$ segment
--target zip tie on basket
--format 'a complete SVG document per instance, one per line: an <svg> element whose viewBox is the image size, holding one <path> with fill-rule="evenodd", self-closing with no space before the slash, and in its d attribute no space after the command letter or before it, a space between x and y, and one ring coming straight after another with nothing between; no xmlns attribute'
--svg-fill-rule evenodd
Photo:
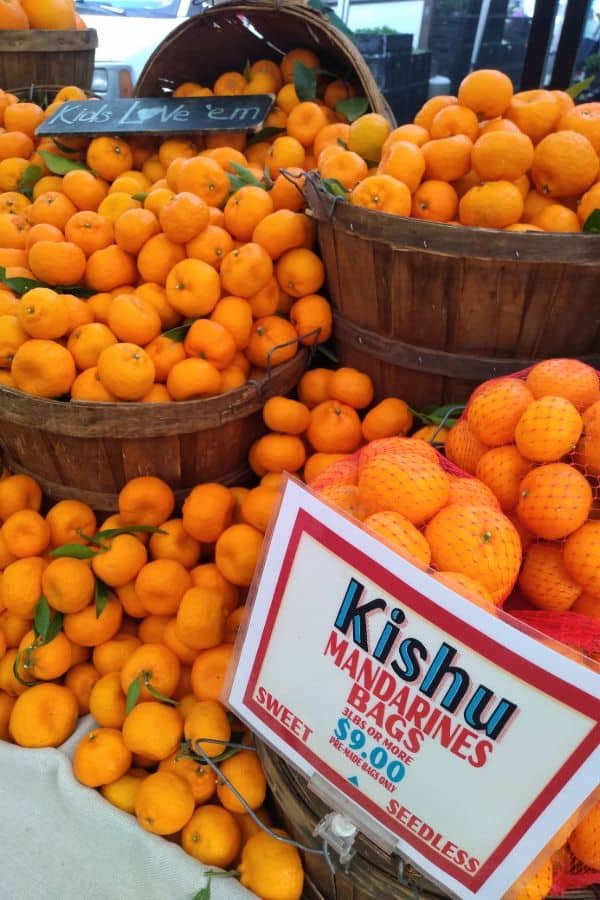
<svg viewBox="0 0 600 900"><path fill-rule="evenodd" d="M406 861L401 857L399 857L396 873L396 877L401 886L412 889L413 895L413 900L419 900L420 896L419 890L417 885L410 877L406 875L405 868L406 870Z"/></svg>
<svg viewBox="0 0 600 900"><path fill-rule="evenodd" d="M271 361L272 354L279 350L295 344L299 345L305 338L313 336L317 337L321 331L321 326L314 329L286 342L273 346L267 353L267 357L266 378L264 382L253 379L249 379L247 384L255 387L259 394L265 389L271 379L273 368ZM316 352L317 343L316 341L309 345L308 344L309 356L308 364L311 362Z"/></svg>
<svg viewBox="0 0 600 900"><path fill-rule="evenodd" d="M287 169L281 169L280 173L289 183L293 185L300 194L303 200L306 202L306 198L303 190L299 183L298 183L301 178L307 176L301 176L293 174Z"/></svg>
<svg viewBox="0 0 600 900"><path fill-rule="evenodd" d="M272 371L271 359L272 355L278 350L295 344L300 344L305 339L313 336L317 338L322 330L320 326L310 331L302 334L291 340L275 346L270 349L267 353L267 379L270 379ZM308 345L311 349L313 356L317 343L315 339L312 344Z"/></svg>
<svg viewBox="0 0 600 900"><path fill-rule="evenodd" d="M445 426L449 418L451 418L455 413L464 411L465 407L464 405L458 405L453 407L448 408L437 427L429 442L432 446L434 444L436 438L440 432Z"/></svg>
<svg viewBox="0 0 600 900"><path fill-rule="evenodd" d="M316 191L326 195L328 203L327 216L327 221L330 223L333 219L336 211L336 207L343 198L341 196L332 194L324 188L318 174L309 173L306 177L310 178L311 182L313 183L313 187ZM353 222L349 222L349 229L352 233L354 230L354 226Z"/></svg>
<svg viewBox="0 0 600 900"><path fill-rule="evenodd" d="M327 839L323 836L323 848L319 849L302 844L290 838L283 837L270 829L256 814L238 790L205 752L200 745L202 743L223 744L223 740L204 738L199 738L191 742L195 754L201 759L203 764L208 766L218 779L227 786L242 805L256 825L272 837L282 843L293 846L304 852L323 856L331 872L335 876L336 868L329 854ZM255 747L242 744L228 743L228 748L254 752L257 752Z"/></svg>

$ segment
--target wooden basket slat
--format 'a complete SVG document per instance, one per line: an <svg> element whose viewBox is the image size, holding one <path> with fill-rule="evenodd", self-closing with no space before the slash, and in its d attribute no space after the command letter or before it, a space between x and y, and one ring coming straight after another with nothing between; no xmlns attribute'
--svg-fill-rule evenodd
<svg viewBox="0 0 600 900"><path fill-rule="evenodd" d="M1 439L4 448L11 447L11 453L7 451L3 454L10 469L12 463L30 455L39 461L40 469L46 474L49 479L60 481L62 476L54 448L44 438L38 431L31 428L16 426L3 422Z"/></svg>
<svg viewBox="0 0 600 900"><path fill-rule="evenodd" d="M118 446L120 469L124 482L141 475L156 475L166 480L165 475L170 474L169 482L177 473L177 466L174 473L168 462L165 466L165 455L178 451L178 443L177 439L162 436L153 440L151 455L143 443L135 439L123 439Z"/></svg>
<svg viewBox="0 0 600 900"><path fill-rule="evenodd" d="M375 309L368 302L368 296L377 290L375 262L370 246L365 244L357 237L351 237L347 240L342 242L336 241L337 258L340 272L353 271L352 279L346 279L343 288L343 301L351 308L359 310L364 316L367 323L371 324Z"/></svg>
<svg viewBox="0 0 600 900"><path fill-rule="evenodd" d="M61 481L72 471L79 472L84 472L87 467L87 457L84 456L81 442L63 435L56 442L48 443L43 432L37 432L34 439L38 445L45 444L48 455L52 456L55 468L51 472L45 467L42 471L50 478ZM114 476L111 467L106 466L109 470L107 480L110 485Z"/></svg>
<svg viewBox="0 0 600 900"><path fill-rule="evenodd" d="M319 242L325 265L336 324L334 333L339 361L368 373L374 380L377 400L394 393L416 406L465 400L477 383L500 374L510 374L540 359L556 356L579 357L600 368L600 306L597 301L600 266L600 239L591 235L518 234L435 224L372 212L332 198L321 187L315 174L307 177L305 190L312 214L317 221Z"/></svg>
<svg viewBox="0 0 600 900"><path fill-rule="evenodd" d="M75 487L83 489L91 488L96 491L117 492L119 486L125 479L121 446L109 438L88 439L60 436L55 445L59 447L66 441L75 445L86 462L85 468L69 470L65 468L61 473L61 478L56 481L70 481ZM88 459L91 463L89 470L87 463Z"/></svg>
<svg viewBox="0 0 600 900"><path fill-rule="evenodd" d="M319 231L319 242L323 259L335 258L337 253L335 239L335 230L326 222L321 222L318 227ZM341 308L341 290L339 280L339 271L336 267L327 272L327 278L328 296L337 308Z"/></svg>
<svg viewBox="0 0 600 900"><path fill-rule="evenodd" d="M165 404L101 404L47 400L0 387L0 448L10 470L25 472L39 480L45 492L53 499L78 498L103 511L112 511L117 508L118 493L129 478L150 474L163 478L182 497L196 484L206 481L234 482L239 478L248 479L247 455L251 445L266 429L262 419L262 406L269 396L291 393L306 366L308 351L303 347L293 359L276 368L258 384L250 384L214 398Z"/></svg>
<svg viewBox="0 0 600 900"><path fill-rule="evenodd" d="M484 347L491 351L489 355L510 355L509 351L518 339L518 323L514 321L514 307L512 303L512 289L509 303L504 297L501 301L498 280L502 278L506 263L496 261L489 263L485 260L471 259L467 264L463 262L459 304L459 318L454 334L454 347L462 349L471 349L476 352Z"/></svg>
<svg viewBox="0 0 600 900"><path fill-rule="evenodd" d="M375 286L377 302L369 311L369 329L377 329L377 307L381 310L382 322L387 333L391 334L395 333L397 329L401 332L408 332L414 317L413 305L394 303L393 298L400 295L409 297L414 295L413 286L414 272L411 266L401 270L393 266L393 249L388 245L373 245L372 251L375 265Z"/></svg>
<svg viewBox="0 0 600 900"><path fill-rule="evenodd" d="M113 490L114 475L111 464L104 451L100 453L96 452L96 442L89 442L87 452L79 439L73 439L66 435L59 435L50 442L44 433L32 427L19 426L28 434L28 448L26 453L22 451L17 455L12 447L9 449L6 438L6 425L2 423L2 438L5 457L12 471L15 462L23 460L28 464L30 459L39 460L35 467L51 482L61 483L69 469L75 473L75 486L77 486L77 478L85 471L87 477L97 490ZM85 453L85 463L81 462Z"/></svg>
<svg viewBox="0 0 600 900"><path fill-rule="evenodd" d="M517 263L505 262L498 268L498 281L493 286L492 302L494 328L492 332L495 355L510 353L514 347L518 355L527 355L521 342L521 331L527 303L527 274ZM481 340L485 335L486 323L483 318L479 324L478 340L471 345L475 348L482 345ZM479 268L482 277L486 277L483 263ZM476 314L478 304L472 303L472 311ZM536 355L534 350L531 355Z"/></svg>
<svg viewBox="0 0 600 900"><path fill-rule="evenodd" d="M447 299L446 310L446 342L444 346L453 350L460 345L464 319L468 320L470 316L470 305L463 290L464 276L464 266L462 260L451 260L449 265L445 266L436 257L437 267L437 275L436 296L441 296L443 291Z"/></svg>
<svg viewBox="0 0 600 900"><path fill-rule="evenodd" d="M544 355L553 355L564 342L573 347L576 354L584 353L591 344L596 350L600 345L600 305L598 301L598 270L593 272L587 268L563 266L550 294L551 302L548 306L544 320L543 342L540 348Z"/></svg>
<svg viewBox="0 0 600 900"><path fill-rule="evenodd" d="M376 304L365 304L365 312L368 317L369 327L372 328L377 326L378 309L386 330L393 328L393 320L395 313L394 306L390 299L398 289L397 281L394 270L391 264L392 254L390 247L363 244L363 253L367 251L370 262L365 264L367 279L363 287L363 295L368 297L371 283L375 292ZM360 238L352 239L352 247L361 246Z"/></svg>
<svg viewBox="0 0 600 900"><path fill-rule="evenodd" d="M233 456L231 442L236 431L235 424L226 423L219 429L211 429L208 442L204 440L205 435L194 434L186 435L181 443L181 455L183 466L183 470L190 479L194 480L200 464L204 470L210 473L219 471L220 466L224 465L226 471L237 463L237 447ZM251 427L252 421L245 420L247 427Z"/></svg>
<svg viewBox="0 0 600 900"><path fill-rule="evenodd" d="M211 449L215 440L215 429L211 428L203 432L206 448L203 453L199 448L195 433L179 435L179 449L178 453L181 469L181 478L184 483L194 483L198 465L198 458L202 459L202 467L208 473L214 472L214 466L211 456ZM227 471L231 465L227 448L229 442L223 439L223 471ZM229 427L227 423L222 426L221 434L225 435Z"/></svg>
<svg viewBox="0 0 600 900"><path fill-rule="evenodd" d="M97 440L88 444L86 438L86 444L82 447L86 459L88 453L93 452L97 447L97 463L101 480L94 482L89 481L87 472L83 472L78 478L78 486L87 490L90 486L95 490L99 489L95 485L106 485L106 491L112 494L119 491L119 486L125 483L126 479L124 469L122 452L119 443L108 437L102 437ZM79 442L81 447L81 439L77 436L72 439ZM64 479L69 479L73 476L65 474Z"/></svg>
<svg viewBox="0 0 600 900"><path fill-rule="evenodd" d="M313 49L319 57L322 67L342 77L352 74L358 79L373 110L394 121L393 115L368 66L355 45L332 25L323 14L296 0L277 3L272 0L253 0L250 4L229 0L192 17L171 32L150 57L136 84L135 96L161 96L183 82L191 80L211 86L217 74L230 70L240 71L248 60L267 58L279 62L284 54L297 47ZM246 19L261 37L248 28L240 17Z"/></svg>

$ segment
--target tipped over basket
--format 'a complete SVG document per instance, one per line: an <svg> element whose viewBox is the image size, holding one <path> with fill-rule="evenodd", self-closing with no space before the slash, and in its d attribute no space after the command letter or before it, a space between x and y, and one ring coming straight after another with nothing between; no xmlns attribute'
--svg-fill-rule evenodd
<svg viewBox="0 0 600 900"><path fill-rule="evenodd" d="M380 91L368 66L354 43L331 24L325 15L299 0L236 2L228 1L207 9L174 29L149 58L137 82L135 95L140 97L169 95L180 83L191 81L212 85L217 74L231 70L242 71L248 62L267 58L279 63L285 54L294 48L308 48L317 55L322 67L338 76L359 84L373 111L381 113L393 121L391 110Z"/></svg>
<svg viewBox="0 0 600 900"><path fill-rule="evenodd" d="M10 471L29 474L39 482L45 494L54 499L75 498L87 503L98 511L116 511L118 493L128 480L139 475L153 475L162 478L173 488L179 501L196 484L207 481L219 481L228 484L249 480L247 457L251 445L265 430L261 410L268 396L291 393L306 366L308 351L302 348L292 359L275 368L259 382L250 382L225 394L204 399L154 404L67 402L39 398L8 388L0 387L0 447Z"/></svg>
<svg viewBox="0 0 600 900"><path fill-rule="evenodd" d="M318 240L326 270L329 294L334 310L336 348L339 362L370 374L375 384L377 400L395 394L416 406L466 400L477 384L494 376L510 374L548 357L580 357L596 367L600 364L600 306L597 299L600 274L600 237L586 234L515 233L434 223L371 211L332 196L323 187L315 172L306 179L305 194L318 227Z"/></svg>

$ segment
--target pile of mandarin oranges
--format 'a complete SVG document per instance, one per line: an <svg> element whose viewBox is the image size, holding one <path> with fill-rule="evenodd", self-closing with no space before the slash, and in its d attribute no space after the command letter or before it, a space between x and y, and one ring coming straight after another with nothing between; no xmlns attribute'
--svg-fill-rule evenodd
<svg viewBox="0 0 600 900"><path fill-rule="evenodd" d="M43 516L41 488L28 475L5 475L0 484L0 567L2 571L0 626L0 738L28 748L57 747L74 732L80 716L91 713L96 725L79 739L72 761L74 777L83 785L97 789L118 809L136 816L141 828L177 841L186 853L210 867L237 868L241 882L260 896L300 900L304 875L298 851L259 828L228 784L232 784L263 823L273 825L264 805L267 784L249 732L229 714L220 699L247 593L264 535L244 518L240 508L249 490L202 484L190 491L178 516L172 489L152 476L131 479L119 495L119 513L100 523L91 508L77 500L58 501ZM197 754L199 747L218 767L215 771Z"/></svg>
<svg viewBox="0 0 600 900"><path fill-rule="evenodd" d="M117 401L168 402L223 394L293 358L301 346L325 342L331 334L332 312L322 292L326 274L315 247L315 226L305 212L301 187L306 155L300 142L287 133L268 144L239 133L162 139L96 137L52 139L35 137L36 127L64 101L86 98L77 87L63 88L46 109L3 92L0 96L0 263L5 270L0 297L0 376L3 385L44 397L106 402ZM292 77L296 56L307 56L300 50L286 56L279 67L267 60L252 65L248 79L238 76L251 94ZM278 107L266 118L265 129L285 132L286 114ZM216 95L237 92L229 72L212 85ZM201 96L206 90L186 83L176 95ZM270 160L257 163L266 144ZM336 116L328 107L328 120Z"/></svg>
<svg viewBox="0 0 600 900"><path fill-rule="evenodd" d="M322 178L333 178L345 188L350 202L360 207L429 221L520 232L579 232L592 212L600 206L599 166L600 138L600 103L594 102L577 105L565 91L540 89L513 93L512 81L498 70L477 70L466 76L459 87L458 96L444 95L429 99L411 122L393 129L383 116L370 112L349 125L334 125L338 145L318 150L317 166Z"/></svg>

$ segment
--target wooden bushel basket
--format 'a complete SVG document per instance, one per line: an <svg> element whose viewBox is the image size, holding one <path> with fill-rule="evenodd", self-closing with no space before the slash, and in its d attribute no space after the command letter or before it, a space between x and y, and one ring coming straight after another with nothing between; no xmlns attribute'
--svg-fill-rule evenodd
<svg viewBox="0 0 600 900"><path fill-rule="evenodd" d="M94 69L95 51L98 45L97 33L94 29L78 30L32 30L19 31L0 31L0 87L9 91L31 84L75 85L87 90L91 87Z"/></svg>
<svg viewBox="0 0 600 900"><path fill-rule="evenodd" d="M0 448L10 471L29 474L39 482L44 494L55 500L67 498L79 499L99 511L117 510L118 493L129 479L141 475L153 475L163 479L174 489L179 502L197 484L207 481L220 481L229 485L250 479L247 457L251 444L267 430L262 419L262 407L269 396L291 393L306 366L308 351L301 348L294 358L275 368L261 382L250 382L225 394L209 398L169 403L100 403L43 399L5 387L0 387Z"/></svg>
<svg viewBox="0 0 600 900"><path fill-rule="evenodd" d="M375 383L376 399L397 395L419 409L426 404L465 401L476 385L489 378L513 373L548 357L577 357L600 367L600 304L597 297L600 278L600 237L594 235L515 233L426 222L359 208L324 191L315 172L306 179L305 192L310 209L318 225L318 240L327 275L328 292L334 309L336 347L340 363L368 373Z"/></svg>
<svg viewBox="0 0 600 900"><path fill-rule="evenodd" d="M180 83L191 80L211 86L218 75L230 70L242 71L247 62L267 58L279 63L285 53L300 46L316 52L323 68L359 83L373 110L387 116L393 123L393 115L378 87L371 72L356 46L328 21L327 17L299 0L253 0L245 3L229 0L192 17L170 33L148 60L137 82L135 95L140 97L169 95Z"/></svg>

